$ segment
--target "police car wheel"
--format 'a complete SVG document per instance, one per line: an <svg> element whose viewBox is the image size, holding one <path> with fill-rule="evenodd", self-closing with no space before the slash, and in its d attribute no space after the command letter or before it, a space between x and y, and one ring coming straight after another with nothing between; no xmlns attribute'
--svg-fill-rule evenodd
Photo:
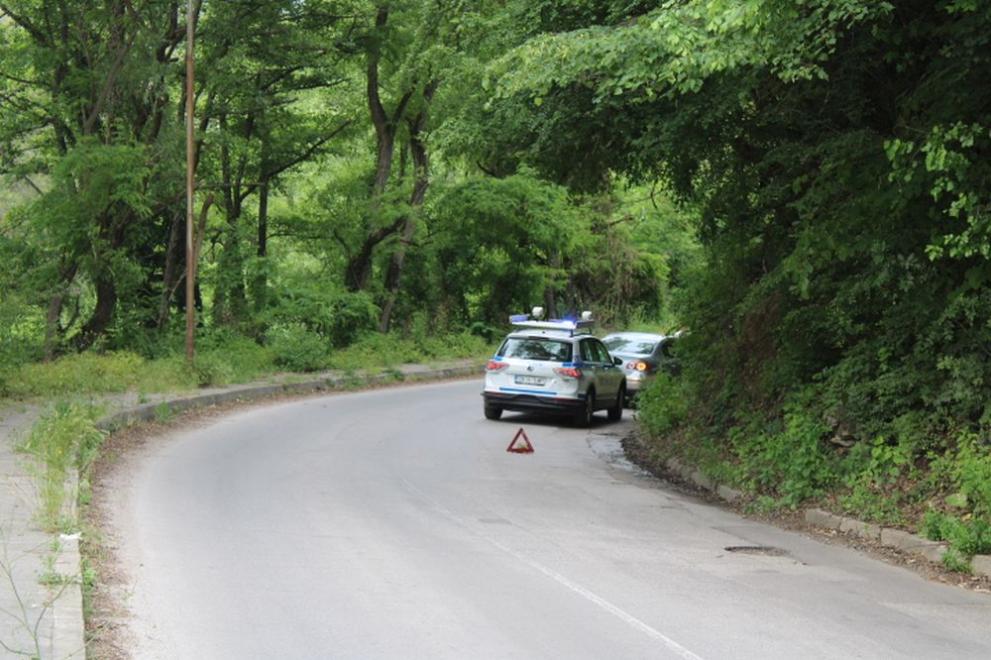
<svg viewBox="0 0 991 660"><path fill-rule="evenodd" d="M493 420L498 420L502 417L503 409L499 407L486 405L484 408L484 415L486 419Z"/></svg>
<svg viewBox="0 0 991 660"><path fill-rule="evenodd" d="M576 415L575 422L577 426L584 428L591 426L593 416L595 409L595 391L590 389L586 394L585 405Z"/></svg>
<svg viewBox="0 0 991 660"><path fill-rule="evenodd" d="M608 410L608 418L612 421L617 421L621 420L623 414L624 402L626 398L625 386L621 386L617 396L615 404Z"/></svg>

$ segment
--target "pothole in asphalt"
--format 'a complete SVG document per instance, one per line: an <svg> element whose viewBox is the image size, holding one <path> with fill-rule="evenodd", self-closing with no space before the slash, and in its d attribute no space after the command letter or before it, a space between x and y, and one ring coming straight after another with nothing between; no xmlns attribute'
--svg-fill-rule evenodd
<svg viewBox="0 0 991 660"><path fill-rule="evenodd" d="M730 546L724 547L726 551L742 554L772 556L784 556L788 554L785 550L771 546L762 546L756 545L752 546L742 545L740 546Z"/></svg>

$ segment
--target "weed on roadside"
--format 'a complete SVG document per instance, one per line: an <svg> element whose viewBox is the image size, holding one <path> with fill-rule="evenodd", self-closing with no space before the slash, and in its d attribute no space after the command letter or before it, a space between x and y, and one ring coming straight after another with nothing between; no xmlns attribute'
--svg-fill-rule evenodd
<svg viewBox="0 0 991 660"><path fill-rule="evenodd" d="M174 412L168 402L162 402L155 407L154 412L155 420L157 423L164 424L170 422L174 417Z"/></svg>
<svg viewBox="0 0 991 660"><path fill-rule="evenodd" d="M955 549L951 547L947 551L942 558L943 565L949 570L960 573L971 574L972 571L969 560L964 557Z"/></svg>
<svg viewBox="0 0 991 660"><path fill-rule="evenodd" d="M41 504L39 516L44 527L50 531L71 531L76 522L70 518L68 503L77 493L66 493L66 480L70 469L82 469L92 461L106 434L94 426L98 411L93 407L80 404L63 402L56 405L38 420L18 449L35 458Z"/></svg>

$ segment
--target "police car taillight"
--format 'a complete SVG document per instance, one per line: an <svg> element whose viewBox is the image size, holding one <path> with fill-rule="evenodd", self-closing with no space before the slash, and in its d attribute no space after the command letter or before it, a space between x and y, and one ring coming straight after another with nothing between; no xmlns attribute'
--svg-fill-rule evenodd
<svg viewBox="0 0 991 660"><path fill-rule="evenodd" d="M486 371L498 371L508 367L509 365L508 363L494 360L489 360L486 366Z"/></svg>
<svg viewBox="0 0 991 660"><path fill-rule="evenodd" d="M555 368L554 371L557 374L565 377L572 378L576 379L581 378L582 374L581 370L577 368L562 367L560 368Z"/></svg>

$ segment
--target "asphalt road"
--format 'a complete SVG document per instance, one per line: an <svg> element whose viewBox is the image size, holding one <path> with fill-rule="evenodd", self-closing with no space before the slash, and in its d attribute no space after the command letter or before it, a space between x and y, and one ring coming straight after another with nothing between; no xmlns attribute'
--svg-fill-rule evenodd
<svg viewBox="0 0 991 660"><path fill-rule="evenodd" d="M630 426L601 421L590 431L508 413L500 423L483 420L479 382L458 382L330 396L248 410L162 440L140 455L129 478L121 483L115 521L133 591L129 604L135 658L790 658L991 658L991 597L927 581L910 572L838 547L744 519L676 492L633 469L622 459L617 436ZM537 448L533 455L508 454L504 449L522 422ZM777 547L784 554L773 556L728 552L728 545Z"/></svg>

